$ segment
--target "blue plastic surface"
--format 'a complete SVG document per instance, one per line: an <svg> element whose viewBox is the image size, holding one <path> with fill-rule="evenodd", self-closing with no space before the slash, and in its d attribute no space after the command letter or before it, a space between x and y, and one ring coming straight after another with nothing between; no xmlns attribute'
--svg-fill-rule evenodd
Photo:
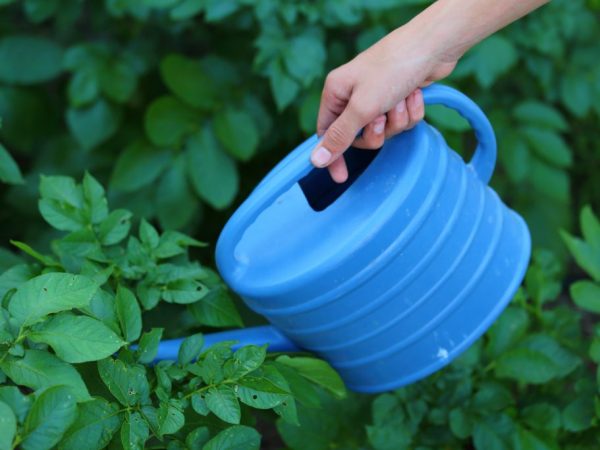
<svg viewBox="0 0 600 450"><path fill-rule="evenodd" d="M296 148L267 175L225 225L217 244L217 265L224 280L253 310L264 315L274 326L270 337L267 327L235 331L244 343L262 343L270 339L278 351L292 351L295 346L314 352L334 365L350 389L365 392L382 392L418 380L443 367L471 345L491 325L512 298L524 276L530 256L530 236L524 220L505 205L487 183L492 175L496 156L496 140L491 125L477 105L461 93L448 87L433 85L423 90L426 104L442 104L457 110L473 127L479 144L469 165L450 149L437 130L423 121L411 130L390 139L357 178L340 194L309 163L310 152L318 141L315 135ZM220 333L216 339L231 339ZM317 198L322 187L324 199Z"/></svg>

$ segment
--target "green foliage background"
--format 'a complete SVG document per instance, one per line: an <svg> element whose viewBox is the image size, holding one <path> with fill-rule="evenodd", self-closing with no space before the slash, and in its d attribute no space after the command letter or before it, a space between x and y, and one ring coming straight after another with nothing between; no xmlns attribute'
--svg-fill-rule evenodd
<svg viewBox="0 0 600 450"><path fill-rule="evenodd" d="M6 249L9 239L17 239L45 252L58 234L39 219L38 204L39 175L70 175L80 180L86 170L106 185L110 206L130 211L164 229L180 230L210 244L194 254L209 261L217 235L230 213L275 162L313 131L324 75L430 4L428 0L320 0L301 2L289 0L0 0L0 182L0 238ZM600 212L599 150L600 132L600 3L596 0L554 0L547 6L482 42L465 56L447 82L471 96L488 114L498 135L499 161L492 183L507 204L519 211L528 221L537 251L523 290L498 324L461 362L415 386L373 399L353 396L343 402L323 399L321 413L299 407L302 429L280 421L277 428L290 448L307 448L308 431L312 448L324 448L333 440L341 446L387 448L461 448L472 443L479 449L526 448L598 448L598 389L591 369L598 360L599 330L594 331L595 317L574 307L566 294L569 282L587 276L569 262L566 246L593 280L570 290L579 307L598 313L599 249L591 209L581 218L585 241L574 241L559 229L573 229L578 211L586 204ZM454 112L428 107L427 119L440 128L453 148L467 155L475 142L466 124ZM19 262L14 253L1 249L0 270ZM535 360L535 368L519 365Z"/></svg>

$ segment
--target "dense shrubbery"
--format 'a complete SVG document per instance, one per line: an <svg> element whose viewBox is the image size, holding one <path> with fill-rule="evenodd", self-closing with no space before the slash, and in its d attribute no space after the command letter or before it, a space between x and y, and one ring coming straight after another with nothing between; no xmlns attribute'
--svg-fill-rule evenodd
<svg viewBox="0 0 600 450"><path fill-rule="evenodd" d="M98 360L103 382L121 368L107 366L105 356L139 338L138 300L144 310L144 344L150 347L160 334L145 327L164 326L166 336L190 335L207 327L239 325L240 318L214 275L186 259L187 247L199 242L173 231L157 234L150 222L163 229L180 230L212 245L228 214L274 163L313 129L324 74L421 10L429 0L351 0L302 2L274 0L0 0L0 197L0 232L4 248L0 250L2 309L0 356L5 379L0 396L2 417L16 417L20 439L44 421L45 404L64 404L64 418L57 441L75 410L64 389L52 388L45 377L27 380L9 364L43 357L58 377L75 380L76 400L98 395L95 401L78 404L77 424L94 415L113 415L102 425L135 441L146 433L172 440L170 447L197 446L226 426L221 415L199 416L178 397L207 382L206 374L186 371L186 365L156 366L135 402L103 389L95 363L80 363L70 349L44 338L44 330L80 320L93 320L110 338L87 361ZM522 291L486 337L448 369L405 389L373 398L353 395L340 402L319 388L307 398L298 397L297 413L301 428L279 403L277 430L291 448L324 448L334 441L339 447L412 448L465 448L472 442L477 449L541 448L599 448L600 403L595 372L600 356L600 335L594 314L600 312L600 229L589 208L582 211L581 225L584 241L568 236L577 212L587 203L600 212L599 158L600 120L599 9L597 0L554 0L551 4L480 44L466 55L448 81L475 99L490 116L499 140L499 164L492 183L506 202L527 218L537 250ZM93 311L91 300L47 311L32 328L22 328L25 311L11 311L11 296L26 296L31 276L53 277L62 272L90 278L107 293ZM427 114L457 150L470 149L473 140L464 121L451 112L431 107ZM131 365L144 384L147 362L139 351L121 350L123 366ZM71 179L39 175L69 175L81 180L86 169L105 184L110 202L117 209L108 216L101 186L88 174L80 187ZM242 423L268 431L275 415L243 413ZM32 265L8 249L9 238L29 243L39 254L23 244L15 244L38 261ZM228 313L211 323L203 311L218 301L227 304ZM123 247L132 217L141 218L139 236ZM264 384L267 372L284 364L269 357L257 371ZM181 254L158 255L156 250L169 239ZM567 248L590 278L568 263ZM259 438L251 428L236 428L251 441ZM41 188L40 213L60 234L38 218L38 184ZM199 419L207 431L184 432ZM42 442L31 440L24 448L48 448ZM137 259L142 254L153 263L143 268ZM219 348L220 362L231 356L226 348ZM136 319L124 320L125 311L133 311ZM176 309L182 298L194 303ZM0 449L12 445L0 439ZM157 267L172 265L164 274Z"/></svg>

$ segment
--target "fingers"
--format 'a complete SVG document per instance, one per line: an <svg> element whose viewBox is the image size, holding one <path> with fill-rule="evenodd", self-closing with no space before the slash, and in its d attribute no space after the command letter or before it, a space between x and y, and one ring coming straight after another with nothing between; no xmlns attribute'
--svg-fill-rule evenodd
<svg viewBox="0 0 600 450"><path fill-rule="evenodd" d="M329 173L333 180L338 183L344 183L348 178L348 170L343 156L341 156L328 166Z"/></svg>
<svg viewBox="0 0 600 450"><path fill-rule="evenodd" d="M358 131L377 114L372 115L368 114L368 109L362 108L357 108L357 103L353 97L341 114L327 129L321 141L313 151L311 155L311 162L317 167L326 167L342 155L343 152L352 144Z"/></svg>
<svg viewBox="0 0 600 450"><path fill-rule="evenodd" d="M341 76L336 69L327 76L322 93L321 98L317 122L317 132L318 136L323 136L326 131L344 110L347 105L351 95L352 90L352 86L348 81L346 77Z"/></svg>
<svg viewBox="0 0 600 450"><path fill-rule="evenodd" d="M352 145L357 148L366 149L377 149L383 146L385 138L385 134L387 118L386 115L380 115L372 122L365 127L362 134L359 138L355 139Z"/></svg>
<svg viewBox="0 0 600 450"><path fill-rule="evenodd" d="M391 137L407 129L410 121L410 117L407 108L407 104L405 99L403 99L387 114L388 118L385 132L386 138Z"/></svg>
<svg viewBox="0 0 600 450"><path fill-rule="evenodd" d="M404 129L409 129L413 128L416 124L424 118L425 112L425 108L424 104L423 95L421 89L417 89L406 98L406 103L409 119L407 127Z"/></svg>

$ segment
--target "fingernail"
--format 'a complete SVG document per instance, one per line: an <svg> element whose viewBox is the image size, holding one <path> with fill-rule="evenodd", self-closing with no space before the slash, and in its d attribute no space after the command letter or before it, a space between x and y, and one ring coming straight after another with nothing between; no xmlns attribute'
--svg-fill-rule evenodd
<svg viewBox="0 0 600 450"><path fill-rule="evenodd" d="M415 100L420 103L421 102L423 101L423 94L421 89L417 89L415 93Z"/></svg>
<svg viewBox="0 0 600 450"><path fill-rule="evenodd" d="M332 153L324 147L319 147L311 154L311 160L314 165L318 167L323 167L328 164L332 157Z"/></svg>
<svg viewBox="0 0 600 450"><path fill-rule="evenodd" d="M375 121L374 125L373 130L375 134L382 134L385 128L385 120L381 120L379 121Z"/></svg>
<svg viewBox="0 0 600 450"><path fill-rule="evenodd" d="M405 100L401 100L396 106L396 110L399 114L400 113L404 112L406 108L406 104Z"/></svg>

